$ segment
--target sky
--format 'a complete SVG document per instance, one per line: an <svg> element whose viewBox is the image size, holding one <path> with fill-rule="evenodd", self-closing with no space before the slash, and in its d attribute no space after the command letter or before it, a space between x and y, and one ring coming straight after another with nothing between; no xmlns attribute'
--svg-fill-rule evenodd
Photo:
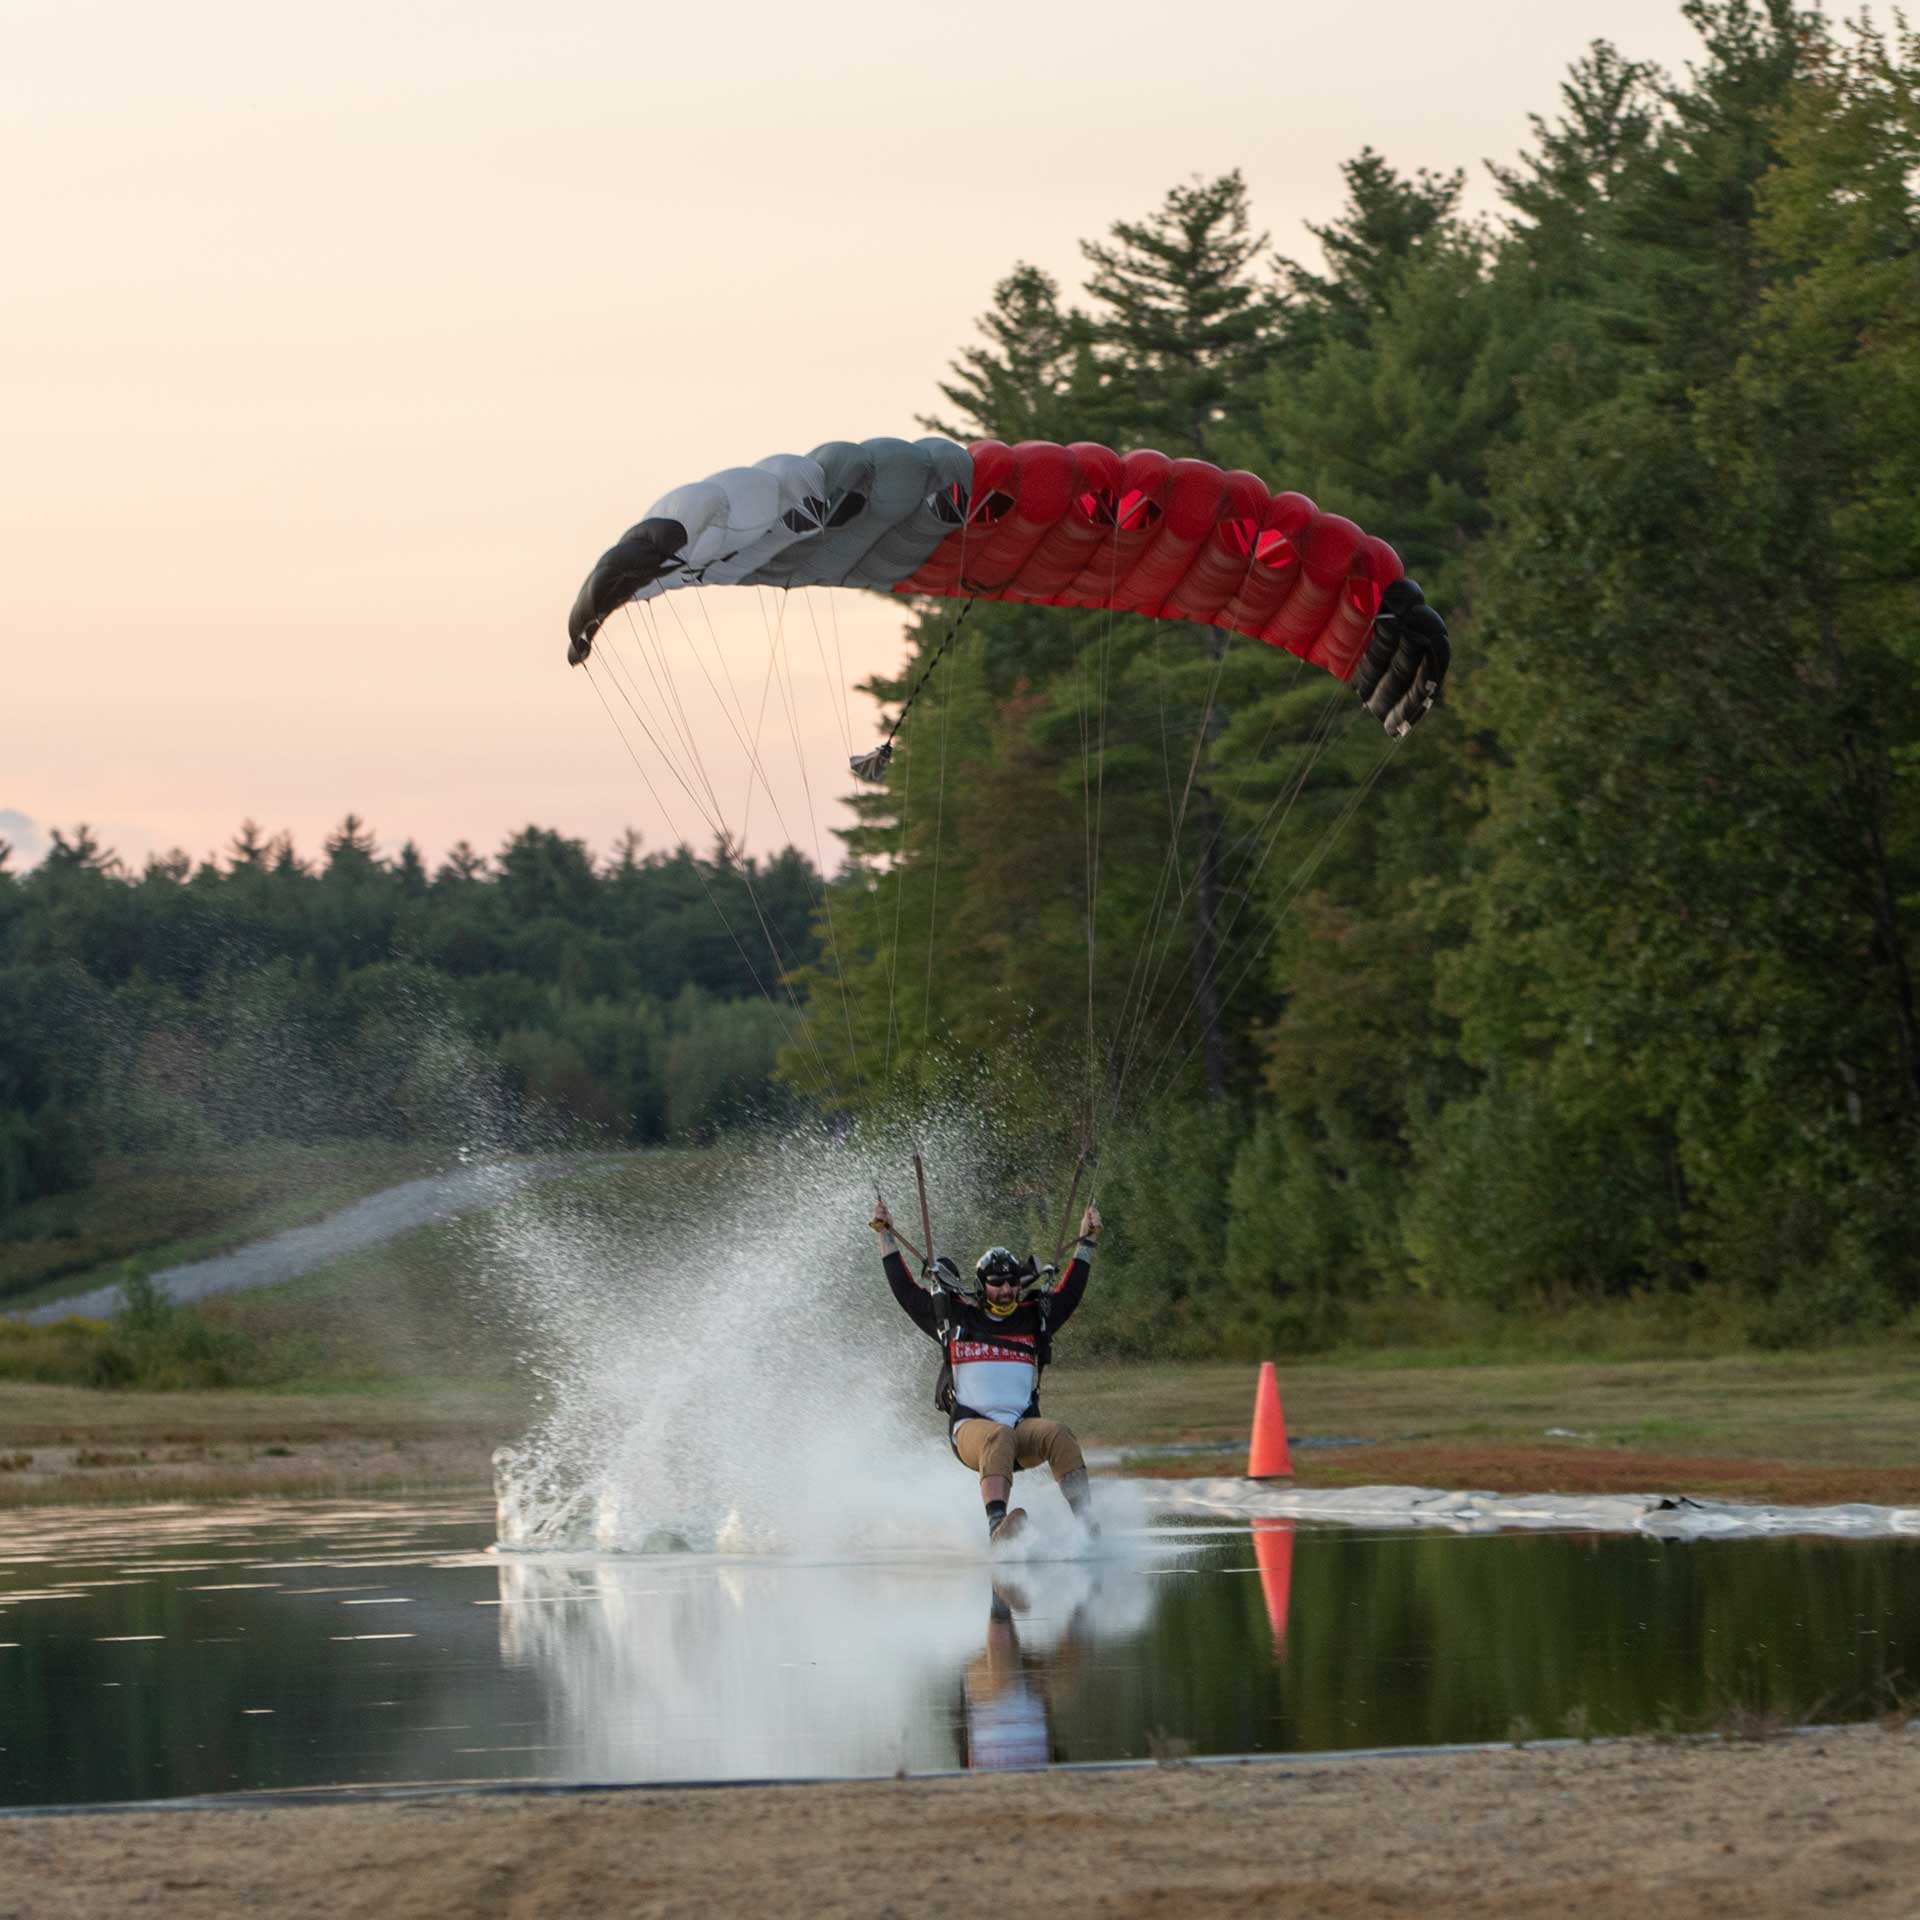
<svg viewBox="0 0 1920 1920"><path fill-rule="evenodd" d="M900 609L870 596L812 594L786 612L790 698L771 702L761 793L723 712L689 697L714 794L698 809L654 760L652 792L565 646L565 611L592 560L673 484L832 438L913 432L1000 278L1025 259L1078 286L1080 240L1152 211L1172 185L1239 167L1278 250L1312 258L1306 226L1338 212L1341 162L1371 143L1400 169L1467 167L1470 207L1493 210L1483 160L1512 158L1592 38L1680 71L1698 50L1674 0L1355 0L1320 8L980 0L965 10L845 0L825 10L761 0L672 8L582 0L344 0L313 10L242 0L0 0L0 259L0 831L23 861L81 820L135 866L154 851L212 852L248 817L311 851L348 810L435 859L460 838L488 851L529 821L607 846L630 825L651 845L707 841L714 814L759 850L792 838L829 859L846 754L878 739L872 704L847 685L902 658ZM758 596L736 592L715 627L751 710L770 654Z"/></svg>

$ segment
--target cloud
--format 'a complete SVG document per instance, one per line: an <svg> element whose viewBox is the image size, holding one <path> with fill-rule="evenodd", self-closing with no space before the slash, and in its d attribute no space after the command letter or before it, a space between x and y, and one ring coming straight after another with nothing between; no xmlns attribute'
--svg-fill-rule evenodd
<svg viewBox="0 0 1920 1920"><path fill-rule="evenodd" d="M46 851L48 843L45 833L30 817L15 809L0 808L0 838L11 844L12 854L9 864L17 871L33 865Z"/></svg>

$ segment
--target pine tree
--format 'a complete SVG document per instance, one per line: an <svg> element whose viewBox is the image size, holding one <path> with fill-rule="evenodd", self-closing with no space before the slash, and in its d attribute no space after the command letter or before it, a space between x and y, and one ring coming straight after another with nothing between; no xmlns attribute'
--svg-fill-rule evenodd
<svg viewBox="0 0 1920 1920"><path fill-rule="evenodd" d="M330 877L350 877L372 871L378 864L376 837L359 815L350 812L344 816L338 828L322 842L327 864L324 872Z"/></svg>
<svg viewBox="0 0 1920 1920"><path fill-rule="evenodd" d="M1268 245L1268 235L1254 232L1245 181L1238 171L1174 188L1145 220L1115 222L1107 242L1083 242L1081 251L1092 269L1087 281L1101 377L1099 407L1111 434L1132 444L1152 444L1173 455L1214 459L1231 400L1249 388L1276 351L1278 308L1272 287L1253 271Z"/></svg>
<svg viewBox="0 0 1920 1920"><path fill-rule="evenodd" d="M231 873L264 871L268 861L271 847L255 821L249 818L244 820L238 832L229 843L227 869Z"/></svg>
<svg viewBox="0 0 1920 1920"><path fill-rule="evenodd" d="M1409 179L1398 174L1374 149L1368 147L1341 168L1348 200L1340 215L1323 227L1308 222L1308 229L1320 243L1329 269L1322 275L1293 260L1279 262L1284 329L1280 348L1287 366L1311 365L1331 344L1363 344L1369 326L1389 309L1402 278L1415 261L1456 227L1464 176L1459 170L1442 175L1423 168Z"/></svg>
<svg viewBox="0 0 1920 1920"><path fill-rule="evenodd" d="M434 875L434 884L439 887L464 886L486 878L489 863L486 857L478 853L464 838L451 847L445 859Z"/></svg>
<svg viewBox="0 0 1920 1920"><path fill-rule="evenodd" d="M994 288L994 306L976 322L985 343L963 348L939 390L957 415L952 424L936 416L921 419L927 429L963 441L989 436L1011 443L1034 438L1069 439L1082 436L1069 423L1076 391L1087 386L1091 327L1079 310L1060 308L1058 282L1038 268L1021 262Z"/></svg>

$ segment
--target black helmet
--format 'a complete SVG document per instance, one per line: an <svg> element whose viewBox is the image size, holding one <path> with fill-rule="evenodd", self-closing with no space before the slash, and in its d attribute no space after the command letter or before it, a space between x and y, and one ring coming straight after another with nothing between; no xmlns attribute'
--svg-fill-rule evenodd
<svg viewBox="0 0 1920 1920"><path fill-rule="evenodd" d="M1010 1250L1002 1246L995 1246L984 1252L976 1263L975 1272L976 1287L983 1288L990 1281L1019 1283L1029 1276L1029 1264L1021 1262Z"/></svg>

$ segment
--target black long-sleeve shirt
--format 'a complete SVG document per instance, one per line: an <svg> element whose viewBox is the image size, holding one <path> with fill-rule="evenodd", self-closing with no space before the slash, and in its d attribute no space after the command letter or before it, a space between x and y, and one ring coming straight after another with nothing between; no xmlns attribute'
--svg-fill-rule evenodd
<svg viewBox="0 0 1920 1920"><path fill-rule="evenodd" d="M1078 1250L1062 1276L1045 1297L1044 1317L1040 1300L1024 1301L1005 1317L996 1317L971 1301L950 1294L947 1304L947 1327L940 1392L945 1396L951 1371L950 1424L971 1417L993 1418L1010 1425L1038 1414L1038 1374L1047 1357L1043 1346L1077 1309L1090 1275L1090 1260ZM884 1267L895 1299L919 1328L931 1338L940 1339L940 1317L935 1297L916 1283L903 1257L896 1251L884 1254Z"/></svg>

